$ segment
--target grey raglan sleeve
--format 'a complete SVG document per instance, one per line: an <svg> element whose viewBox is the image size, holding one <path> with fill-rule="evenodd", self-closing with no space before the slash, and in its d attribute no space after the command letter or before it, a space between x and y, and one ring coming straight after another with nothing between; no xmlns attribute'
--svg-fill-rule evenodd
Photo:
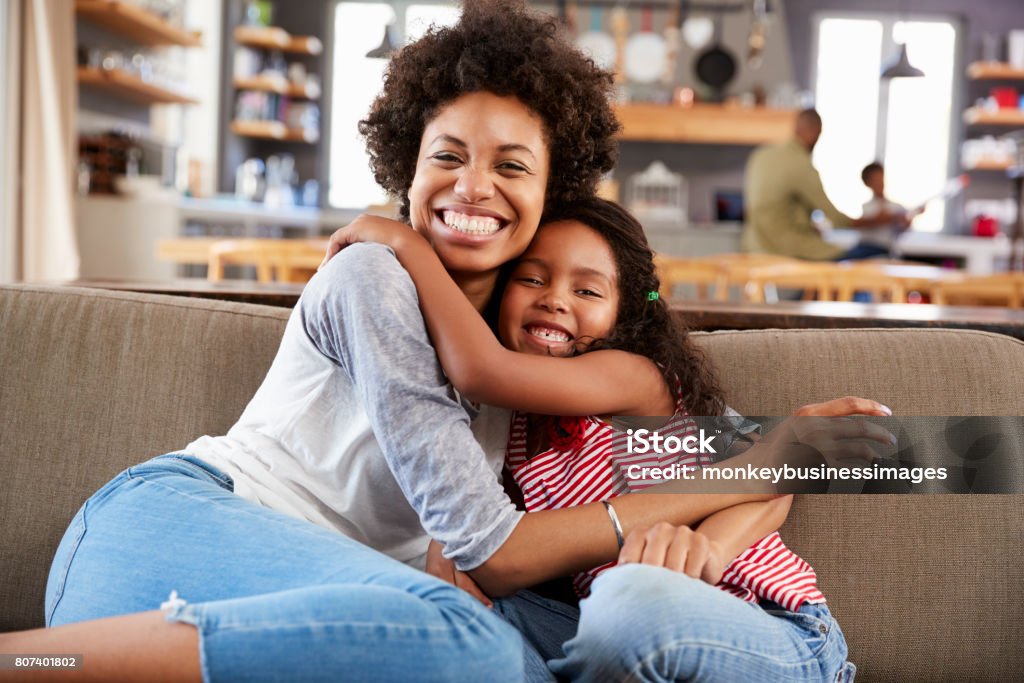
<svg viewBox="0 0 1024 683"><path fill-rule="evenodd" d="M507 539L524 513L516 510L487 462L469 427L469 418L444 375L427 333L414 284L391 250L379 244L355 244L338 253L307 285L298 304L305 330L319 351L342 367L351 378L388 465L408 501L416 511L427 534L444 545L447 554L461 571L474 568L486 561Z"/></svg>

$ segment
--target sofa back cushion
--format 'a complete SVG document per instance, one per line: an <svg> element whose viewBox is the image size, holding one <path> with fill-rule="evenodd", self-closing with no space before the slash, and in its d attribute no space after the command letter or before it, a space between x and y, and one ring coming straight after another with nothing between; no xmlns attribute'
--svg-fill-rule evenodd
<svg viewBox="0 0 1024 683"><path fill-rule="evenodd" d="M787 544L816 568L820 586L846 636L859 681L1024 680L1024 654L1017 625L1024 607L1024 495L837 495L799 495L781 532ZM848 329L844 330L770 330L714 333L696 336L720 370L722 383L731 405L746 415L787 415L800 405L853 394L874 399L889 405L896 415L947 416L1023 416L1024 408L1024 341L980 331L940 329ZM1017 457L1010 473L1014 490L1020 490L1024 475L1024 441L1020 417L985 420L1003 429L1004 445ZM930 447L918 455L949 458L941 436L945 417L910 423L910 438L923 436Z"/></svg>
<svg viewBox="0 0 1024 683"><path fill-rule="evenodd" d="M233 424L259 385L277 349L289 311L285 309L184 298L66 288L0 286L0 407L3 417L0 444L0 631L42 625L44 592L49 563L66 526L87 497L118 472L155 455L179 449L202 434L223 434Z"/></svg>

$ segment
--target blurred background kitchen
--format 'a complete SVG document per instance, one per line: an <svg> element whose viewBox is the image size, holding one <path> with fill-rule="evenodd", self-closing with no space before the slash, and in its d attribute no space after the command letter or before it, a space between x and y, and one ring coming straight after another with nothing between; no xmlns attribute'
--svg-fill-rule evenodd
<svg viewBox="0 0 1024 683"><path fill-rule="evenodd" d="M997 288L967 297L966 302L1019 306L1024 287L1008 273L1021 267L1019 248L1024 125L1024 3L1008 0L700 0L579 0L534 5L561 18L581 48L616 72L619 115L623 124L620 163L600 191L637 212L662 258L667 296L771 302L788 285L809 298L832 300L865 290L877 302L934 302L938 285L1005 276ZM374 183L356 126L378 90L389 55L432 25L457 21L455 2L318 0L8 0L0 4L3 61L0 84L0 282L286 282L302 284L319 260L326 235L366 209L390 215L388 199ZM746 166L755 147L791 139L798 110L814 106L825 123L812 157L828 196L840 211L856 218L873 196L860 175L870 161L885 165L885 199L923 210L898 237L872 284L908 276L884 292L852 277L824 282L821 272L787 281L784 258L740 258ZM820 221L824 238L845 248L858 243L859 233Z"/></svg>

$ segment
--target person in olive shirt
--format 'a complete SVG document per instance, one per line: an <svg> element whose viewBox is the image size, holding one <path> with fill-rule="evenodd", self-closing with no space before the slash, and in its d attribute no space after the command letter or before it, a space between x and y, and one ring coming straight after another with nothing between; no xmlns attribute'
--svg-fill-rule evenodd
<svg viewBox="0 0 1024 683"><path fill-rule="evenodd" d="M799 112L793 138L787 142L759 147L752 155L747 165L744 192L746 219L742 240L743 251L776 254L817 261L867 258L880 255L879 250L864 249L860 244L848 250L825 241L811 219L812 212L821 210L832 224L839 227L870 228L906 221L905 217L882 212L869 218L852 218L839 211L825 194L819 174L812 164L811 153L821 134L822 124L820 115L812 108Z"/></svg>

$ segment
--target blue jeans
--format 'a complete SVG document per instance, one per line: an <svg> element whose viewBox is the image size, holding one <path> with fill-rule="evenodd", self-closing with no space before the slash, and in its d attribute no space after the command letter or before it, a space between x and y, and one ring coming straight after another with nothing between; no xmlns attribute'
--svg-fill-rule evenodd
<svg viewBox="0 0 1024 683"><path fill-rule="evenodd" d="M167 601L167 620L195 625L199 634L200 660L204 681L520 681L523 675L522 643L518 633L464 592L334 532L245 501L233 493L230 478L197 458L171 453L123 471L91 497L74 516L51 565L45 603L47 626L156 609ZM175 590L180 600L167 600Z"/></svg>
<svg viewBox="0 0 1024 683"><path fill-rule="evenodd" d="M836 261L857 260L876 258L890 255L890 249L869 243L861 243L856 245L835 259Z"/></svg>
<svg viewBox="0 0 1024 683"><path fill-rule="evenodd" d="M526 667L528 681L568 680L589 682L622 681L701 681L730 683L734 681L827 681L841 683L853 682L856 666L846 661L847 647L842 632L825 605L804 605L795 613L768 602L760 606L743 601L703 582L669 570L641 565L627 565L607 571L594 582L591 595L580 603L580 612L568 606L521 593L510 599L496 601L496 610L520 629L529 645ZM550 660L548 672L535 663L541 658Z"/></svg>

